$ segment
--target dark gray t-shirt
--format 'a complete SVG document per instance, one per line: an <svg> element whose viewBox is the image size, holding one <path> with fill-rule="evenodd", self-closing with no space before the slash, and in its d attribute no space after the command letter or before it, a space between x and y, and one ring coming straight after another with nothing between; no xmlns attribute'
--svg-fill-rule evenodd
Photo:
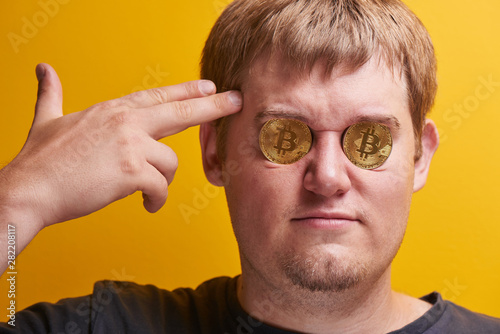
<svg viewBox="0 0 500 334"><path fill-rule="evenodd" d="M262 323L248 315L241 307L236 297L236 278L220 277L205 282L196 289L184 288L168 291L149 285L144 286L129 282L101 281L95 283L93 294L84 297L64 299L55 304L45 303L38 303L16 314L15 327L4 323L0 324L0 333L49 333L56 334L65 333L69 334L90 333L176 333L253 334L289 334L293 332L277 329ZM415 334L419 333L432 334L463 334L467 333L500 334L500 319L472 312L448 301L443 301L439 293L431 293L421 299L433 304L432 308L420 318L399 330L391 332L391 334Z"/></svg>

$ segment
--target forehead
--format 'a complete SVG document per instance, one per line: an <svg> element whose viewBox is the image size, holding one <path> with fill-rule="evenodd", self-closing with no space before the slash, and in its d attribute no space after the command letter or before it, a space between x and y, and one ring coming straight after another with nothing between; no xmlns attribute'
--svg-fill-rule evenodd
<svg viewBox="0 0 500 334"><path fill-rule="evenodd" d="M289 67L284 65L280 58L258 58L247 74L242 89L245 99L244 111L259 115L283 115L303 120L316 130L343 130L346 124L358 119L394 118L398 122L411 121L406 84L399 71L392 70L379 58L373 58L359 68L352 70L345 66L338 66L328 73L325 62L317 62L311 69L298 72Z"/></svg>

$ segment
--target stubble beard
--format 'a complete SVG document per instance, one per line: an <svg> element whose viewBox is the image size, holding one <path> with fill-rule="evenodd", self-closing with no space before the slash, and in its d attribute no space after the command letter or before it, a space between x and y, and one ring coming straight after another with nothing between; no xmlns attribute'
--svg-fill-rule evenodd
<svg viewBox="0 0 500 334"><path fill-rule="evenodd" d="M337 293L344 292L355 287L361 282L366 279L369 274L369 270L365 264L359 261L352 259L341 259L332 254L321 254L318 252L310 252L307 254L296 253L290 250L278 253L279 264L279 268L288 280L295 286L303 290L311 292L322 292Z"/></svg>

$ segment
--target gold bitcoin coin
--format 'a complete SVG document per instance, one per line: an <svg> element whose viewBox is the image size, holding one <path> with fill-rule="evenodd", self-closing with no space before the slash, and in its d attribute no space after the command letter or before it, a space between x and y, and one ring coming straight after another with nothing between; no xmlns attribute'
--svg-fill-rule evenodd
<svg viewBox="0 0 500 334"><path fill-rule="evenodd" d="M264 155L269 161L280 164L290 164L299 160L309 152L312 142L312 136L309 127L304 123L300 121L291 119L272 119L265 123L261 129L259 139L260 148Z"/></svg>
<svg viewBox="0 0 500 334"><path fill-rule="evenodd" d="M386 126L378 123L370 122L361 122L350 126L346 131L343 138L343 148L344 152L350 161L355 165L364 169L373 169L379 167L386 161L390 154L392 149L392 137L389 128Z"/></svg>

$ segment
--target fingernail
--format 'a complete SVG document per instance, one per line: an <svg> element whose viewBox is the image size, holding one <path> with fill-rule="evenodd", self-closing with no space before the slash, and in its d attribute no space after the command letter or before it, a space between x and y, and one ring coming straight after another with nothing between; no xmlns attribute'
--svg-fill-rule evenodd
<svg viewBox="0 0 500 334"><path fill-rule="evenodd" d="M237 106L241 106L242 104L242 98L240 93L236 91L233 91L229 93L228 97L232 104L236 105Z"/></svg>
<svg viewBox="0 0 500 334"><path fill-rule="evenodd" d="M43 66L39 64L36 68L36 74L38 81L42 80L46 73L46 71L44 67Z"/></svg>
<svg viewBox="0 0 500 334"><path fill-rule="evenodd" d="M206 80L202 80L204 81L200 81L199 86L200 91L204 94L210 94L214 92L215 90L215 86L213 82Z"/></svg>

